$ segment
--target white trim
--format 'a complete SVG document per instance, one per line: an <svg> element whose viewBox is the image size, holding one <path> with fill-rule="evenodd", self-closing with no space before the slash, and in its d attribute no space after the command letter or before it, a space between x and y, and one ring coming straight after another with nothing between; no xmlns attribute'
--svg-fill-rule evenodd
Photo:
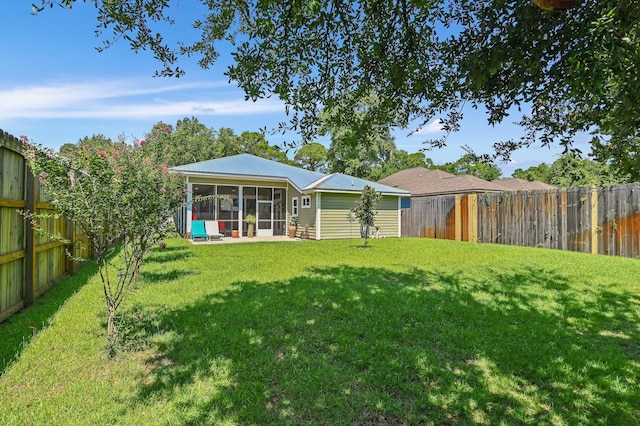
<svg viewBox="0 0 640 426"><path fill-rule="evenodd" d="M244 208L243 203L243 185L238 184L238 215L237 224L239 233L239 237L242 238L243 236L243 212ZM216 185L216 189L217 187L219 185ZM226 185L221 185L224 186Z"/></svg>
<svg viewBox="0 0 640 426"><path fill-rule="evenodd" d="M321 206L321 194L318 192L316 192L316 223L315 221L316 229L316 240L320 240L321 238L321 211L322 213Z"/></svg>
<svg viewBox="0 0 640 426"><path fill-rule="evenodd" d="M299 193L304 191L300 188L287 177L270 176L252 175L246 175L222 173L191 172L175 170L170 169L170 172L183 175L188 178L193 177L211 179L221 178L222 179L242 179L254 181L274 181L292 185ZM248 186L260 186L256 184L257 185L245 185Z"/></svg>
<svg viewBox="0 0 640 426"><path fill-rule="evenodd" d="M299 201L298 197L291 197L292 206L291 211L291 216L296 217L300 216L299 215ZM294 211L295 209L295 213Z"/></svg>
<svg viewBox="0 0 640 426"><path fill-rule="evenodd" d="M322 189L320 190L316 190L313 192L320 193L341 193L346 194L361 195L362 190L355 190L351 191L345 190L336 190L326 189ZM384 196L407 197L411 196L410 192L404 193L394 193L376 191L379 193Z"/></svg>
<svg viewBox="0 0 640 426"><path fill-rule="evenodd" d="M186 233L190 234L192 227L192 221L193 207L192 203L193 195L193 185L187 177L187 195L186 218Z"/></svg>
<svg viewBox="0 0 640 426"><path fill-rule="evenodd" d="M312 189L326 180L330 178L336 174L329 174L327 175L326 175L313 182L306 187L305 186L304 190L308 190Z"/></svg>
<svg viewBox="0 0 640 426"><path fill-rule="evenodd" d="M257 218L255 231L257 236L267 236L269 237L273 236L274 221L273 214L274 203L273 198L270 200L256 200L256 218ZM260 204L267 204L267 202L270 206L270 228L261 230L258 225L261 219L259 214L260 210Z"/></svg>
<svg viewBox="0 0 640 426"><path fill-rule="evenodd" d="M311 196L309 195L302 195L301 198L300 208L311 208ZM305 206L305 201L309 201L308 202Z"/></svg>
<svg viewBox="0 0 640 426"><path fill-rule="evenodd" d="M402 215L402 211L401 207L402 199L401 197L398 197L398 206L397 210L398 218L398 233L397 237L400 238L401 236L401 228L402 224L401 223Z"/></svg>

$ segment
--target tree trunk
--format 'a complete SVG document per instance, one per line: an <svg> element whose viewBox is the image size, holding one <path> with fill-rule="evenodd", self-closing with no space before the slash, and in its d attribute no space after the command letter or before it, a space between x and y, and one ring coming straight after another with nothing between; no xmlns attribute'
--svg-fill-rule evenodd
<svg viewBox="0 0 640 426"><path fill-rule="evenodd" d="M108 315L107 335L108 341L111 348L112 348L115 342L117 334L116 316L116 312L115 307L109 305L108 309L109 317Z"/></svg>

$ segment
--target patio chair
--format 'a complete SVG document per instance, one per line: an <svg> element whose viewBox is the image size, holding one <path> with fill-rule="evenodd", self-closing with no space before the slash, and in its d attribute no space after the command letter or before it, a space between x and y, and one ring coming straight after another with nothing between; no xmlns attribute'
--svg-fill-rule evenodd
<svg viewBox="0 0 640 426"><path fill-rule="evenodd" d="M219 232L224 236L227 236L225 226L225 221L218 221L219 228Z"/></svg>
<svg viewBox="0 0 640 426"><path fill-rule="evenodd" d="M206 232L209 238L218 239L222 238L225 234L220 233L218 221L204 221Z"/></svg>
<svg viewBox="0 0 640 426"><path fill-rule="evenodd" d="M206 231L204 221L198 220L194 220L193 222L192 220L191 239L193 241L195 241L195 238L204 238L207 242L209 238L209 237Z"/></svg>

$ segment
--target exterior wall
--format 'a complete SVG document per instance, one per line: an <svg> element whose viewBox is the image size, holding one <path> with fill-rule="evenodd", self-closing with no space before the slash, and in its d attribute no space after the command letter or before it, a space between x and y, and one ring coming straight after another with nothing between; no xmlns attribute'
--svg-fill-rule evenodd
<svg viewBox="0 0 640 426"><path fill-rule="evenodd" d="M384 196L378 205L378 212L376 216L375 225L380 227L380 231L383 236L388 238L391 237L400 237L400 220L399 197L393 196Z"/></svg>
<svg viewBox="0 0 640 426"><path fill-rule="evenodd" d="M297 235L304 238L316 239L316 232L317 228L316 224L317 214L316 216L317 208L317 199L316 194L306 194L310 199L310 206L306 208L302 207L302 195L301 197L299 213L299 221Z"/></svg>
<svg viewBox="0 0 640 426"><path fill-rule="evenodd" d="M195 176L190 176L188 179L187 188L188 192L187 201L192 201L192 190L195 185L217 185L230 186L253 187L265 187L286 189L286 221L283 221L284 226L283 235L286 234L286 230L289 218L291 214L291 197L295 194L300 197L296 190L286 182L276 180L244 179L214 178ZM246 223L242 219L245 213L243 204L240 202L238 208L238 220L224 220L230 224L227 229L237 229L241 230L240 237L246 236ZM189 204L181 213L183 217L184 222L178 229L187 236L191 232L192 212L193 205ZM274 235L281 235L277 234L274 228ZM255 232L257 232L257 223Z"/></svg>
<svg viewBox="0 0 640 426"><path fill-rule="evenodd" d="M320 239L360 238L360 227L358 221L350 223L347 217L350 211L355 205L356 201L360 200L360 194L322 193L320 214L321 220L320 235ZM382 234L386 237L397 237L399 234L399 217L400 213L399 206L398 197L394 196L384 196L378 205L375 224L380 227Z"/></svg>
<svg viewBox="0 0 640 426"><path fill-rule="evenodd" d="M304 194L299 192L293 187L289 185L288 200L288 219L290 219L293 213L292 198L297 198L298 208L298 225L296 233L297 236L303 238L315 239L316 233L316 198L315 194ZM311 204L310 207L302 208L302 198L306 196L310 197Z"/></svg>

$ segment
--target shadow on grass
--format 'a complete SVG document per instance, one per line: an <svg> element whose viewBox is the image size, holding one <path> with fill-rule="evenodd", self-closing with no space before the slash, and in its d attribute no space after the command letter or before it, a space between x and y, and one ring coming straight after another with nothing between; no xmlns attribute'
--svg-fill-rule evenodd
<svg viewBox="0 0 640 426"><path fill-rule="evenodd" d="M190 272L185 272L184 269L173 269L159 272L155 272L145 271L141 272L142 282L144 284L154 284L160 282L168 282L173 281L188 275L194 275Z"/></svg>
<svg viewBox="0 0 640 426"><path fill-rule="evenodd" d="M169 247L165 248L155 247L145 256L145 263L163 263L175 261L185 259L189 257L193 256L193 252L186 247Z"/></svg>
<svg viewBox="0 0 640 426"><path fill-rule="evenodd" d="M89 260L72 276L65 277L44 294L37 299L34 304L13 315L0 325L0 371L1 375L13 360L17 359L24 347L37 333L48 325L51 317L64 305L66 301L85 285L98 271L98 265L93 261Z"/></svg>
<svg viewBox="0 0 640 426"><path fill-rule="evenodd" d="M150 376L144 378L132 411L152 400L174 405L184 424L208 424L229 421L245 424L414 424L583 423L636 424L640 411L638 352L629 351L628 345L638 345L638 296L593 290L585 298L573 291L562 276L542 270L522 270L509 275L496 273L491 283L473 277L416 270L402 273L376 268L335 267L314 269L295 279L267 284L241 282L228 291L211 295L184 309L160 312L153 317L151 330L170 330L155 342L159 355L149 365Z"/></svg>
<svg viewBox="0 0 640 426"><path fill-rule="evenodd" d="M193 256L193 252L185 247L168 247L166 248L154 247L151 251L145 258L145 263L153 264L154 268L141 271L142 284L154 284L160 282L168 282L176 280L187 275L191 275L194 273L185 271L184 268L180 269L177 268L169 269L169 264Z"/></svg>

